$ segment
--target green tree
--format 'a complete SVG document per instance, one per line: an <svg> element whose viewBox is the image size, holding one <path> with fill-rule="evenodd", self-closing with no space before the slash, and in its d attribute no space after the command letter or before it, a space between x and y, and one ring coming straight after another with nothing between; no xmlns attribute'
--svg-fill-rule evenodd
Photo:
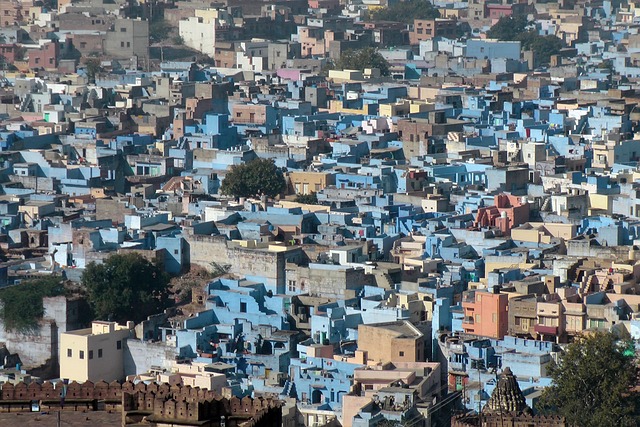
<svg viewBox="0 0 640 427"><path fill-rule="evenodd" d="M296 203L309 204L315 205L318 204L318 200L317 195L315 192L313 192L309 194L300 194L296 196L294 200Z"/></svg>
<svg viewBox="0 0 640 427"><path fill-rule="evenodd" d="M82 276L82 283L86 288L88 295L88 300L96 319L105 320L110 319L121 323L131 320L135 322L140 322L150 315L161 312L171 305L169 285L169 276L158 266L137 253L113 254L101 264L93 262L88 265Z"/></svg>
<svg viewBox="0 0 640 427"><path fill-rule="evenodd" d="M527 27L529 24L525 16L518 15L516 16L504 16L499 19L497 23L492 26L487 32L487 37L505 41L512 41L517 40L518 36L525 32Z"/></svg>
<svg viewBox="0 0 640 427"><path fill-rule="evenodd" d="M167 39L172 28L168 22L164 20L153 21L149 26L149 31L150 41L153 43L157 43Z"/></svg>
<svg viewBox="0 0 640 427"><path fill-rule="evenodd" d="M390 75L390 66L388 62L375 48L368 47L363 49L353 50L348 50L342 53L339 59L332 64L330 64L330 68L342 70L346 69L355 70L363 70L367 68L376 68L380 70L381 75L386 76Z"/></svg>
<svg viewBox="0 0 640 427"><path fill-rule="evenodd" d="M4 325L5 329L23 333L28 333L36 329L39 321L43 318L44 314L43 298L48 297L64 295L65 291L61 278L57 276L53 276L32 280L0 290L0 318Z"/></svg>
<svg viewBox="0 0 640 427"><path fill-rule="evenodd" d="M375 21L388 21L401 22L409 24L413 23L415 19L435 19L440 17L440 13L429 0L414 0L412 1L404 1L398 2L389 7L379 8L369 12L367 19Z"/></svg>
<svg viewBox="0 0 640 427"><path fill-rule="evenodd" d="M229 196L240 197L259 197L261 196L274 197L281 193L285 189L286 183L282 172L271 159L257 159L246 163L231 166L224 178L220 187L220 192Z"/></svg>
<svg viewBox="0 0 640 427"><path fill-rule="evenodd" d="M533 51L537 62L543 64L548 64L551 56L557 54L564 45L561 39L553 35L541 36L534 30L527 30L529 23L525 16L511 16L507 17L502 17L487 33L487 37L505 41L521 41L521 49Z"/></svg>
<svg viewBox="0 0 640 427"><path fill-rule="evenodd" d="M95 58L88 58L85 64L87 77L90 83L95 83L95 79L97 74L102 70L101 64L99 59Z"/></svg>
<svg viewBox="0 0 640 427"><path fill-rule="evenodd" d="M518 38L521 42L522 49L527 50L532 50L537 61L542 64L548 64L552 55L556 55L563 47L563 41L554 35L541 36L534 32L528 32L523 34Z"/></svg>
<svg viewBox="0 0 640 427"><path fill-rule="evenodd" d="M547 413L556 413L565 417L569 425L584 427L612 427L635 426L640 424L639 409L639 393L630 391L636 380L636 365L633 355L627 354L630 342L620 341L611 333L598 332L586 335L568 346L559 359L559 363L550 369L550 375L553 380L553 385L545 389L538 408Z"/></svg>

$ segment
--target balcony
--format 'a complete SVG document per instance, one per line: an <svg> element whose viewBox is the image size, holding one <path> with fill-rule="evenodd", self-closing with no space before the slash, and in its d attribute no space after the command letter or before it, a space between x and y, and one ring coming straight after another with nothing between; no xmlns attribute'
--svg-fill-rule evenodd
<svg viewBox="0 0 640 427"><path fill-rule="evenodd" d="M558 331L558 327L556 326L535 325L534 328L535 332L544 335L557 335Z"/></svg>
<svg viewBox="0 0 640 427"><path fill-rule="evenodd" d="M463 318L462 323L464 324L468 324L473 325L474 323L474 318L471 316L467 316Z"/></svg>

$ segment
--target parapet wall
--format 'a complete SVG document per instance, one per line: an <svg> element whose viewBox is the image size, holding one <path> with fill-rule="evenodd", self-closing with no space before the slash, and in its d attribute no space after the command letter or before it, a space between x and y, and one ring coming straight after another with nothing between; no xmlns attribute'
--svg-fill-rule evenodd
<svg viewBox="0 0 640 427"><path fill-rule="evenodd" d="M569 427L564 417L556 416L534 416L526 414L518 414L507 413L503 414L482 414L481 420L477 414L471 415L459 415L452 418L451 423L451 427L529 427L533 426L540 427Z"/></svg>
<svg viewBox="0 0 640 427"><path fill-rule="evenodd" d="M202 421L225 418L227 427L233 427L240 424L244 427L255 427L280 425L282 417L281 400L265 398L226 398L210 390L186 386L152 383L148 384L127 382L121 384L117 382L107 383L103 381L97 383L87 382L81 384L74 382L66 385L61 382L54 384L50 382L27 384L23 382L17 384L3 383L0 394L0 412L27 412L32 410L32 403L37 402L43 410L52 409L95 411L99 410L122 411L124 424L139 422L143 418L152 421L169 421L178 422L183 425L200 425Z"/></svg>

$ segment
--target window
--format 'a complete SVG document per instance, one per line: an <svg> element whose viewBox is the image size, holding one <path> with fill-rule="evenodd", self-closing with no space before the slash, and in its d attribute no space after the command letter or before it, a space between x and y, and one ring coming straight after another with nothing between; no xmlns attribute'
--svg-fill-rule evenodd
<svg viewBox="0 0 640 427"><path fill-rule="evenodd" d="M127 32L126 27L121 27L120 30L120 32L126 32L126 30Z"/></svg>
<svg viewBox="0 0 640 427"><path fill-rule="evenodd" d="M72 349L67 349L67 357L71 358L73 353Z"/></svg>
<svg viewBox="0 0 640 427"><path fill-rule="evenodd" d="M288 283L288 291L291 292L295 292L296 288L296 281L294 280L289 280Z"/></svg>
<svg viewBox="0 0 640 427"><path fill-rule="evenodd" d="M179 253L178 249L175 249L174 252L175 256L176 255Z"/></svg>
<svg viewBox="0 0 640 427"><path fill-rule="evenodd" d="M88 355L88 357L90 360L93 359L93 354L94 356L93 350L89 350Z"/></svg>
<svg viewBox="0 0 640 427"><path fill-rule="evenodd" d="M125 42L121 42L121 47L124 47L125 46Z"/></svg>
<svg viewBox="0 0 640 427"><path fill-rule="evenodd" d="M102 358L103 354L103 350L102 349L98 349L98 358Z"/></svg>
<svg viewBox="0 0 640 427"><path fill-rule="evenodd" d="M492 323L497 323L497 313L492 313Z"/></svg>
<svg viewBox="0 0 640 427"><path fill-rule="evenodd" d="M117 350L121 350L122 348L122 341L120 340L118 340L116 344L117 346Z"/></svg>
<svg viewBox="0 0 640 427"><path fill-rule="evenodd" d="M83 360L85 355L84 356L84 351L81 350L79 353L79 357L82 361Z"/></svg>
<svg viewBox="0 0 640 427"><path fill-rule="evenodd" d="M126 44L128 49L130 46L130 42L127 42Z"/></svg>
<svg viewBox="0 0 640 427"><path fill-rule="evenodd" d="M240 302L240 312L245 313L247 312L247 306L246 302Z"/></svg>
<svg viewBox="0 0 640 427"><path fill-rule="evenodd" d="M400 357L404 356L404 351L400 351L399 354L399 356L402 356Z"/></svg>

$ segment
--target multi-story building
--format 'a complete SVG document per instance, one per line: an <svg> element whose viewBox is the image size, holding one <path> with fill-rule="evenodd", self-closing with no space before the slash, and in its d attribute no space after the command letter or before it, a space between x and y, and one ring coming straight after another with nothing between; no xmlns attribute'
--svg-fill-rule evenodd
<svg viewBox="0 0 640 427"><path fill-rule="evenodd" d="M436 37L440 37L452 39L456 38L457 21L452 19L444 19L439 18L428 20L418 19L414 20L413 30L409 35L410 45L416 45L423 41L430 40Z"/></svg>
<svg viewBox="0 0 640 427"><path fill-rule="evenodd" d="M397 321L385 323L358 326L358 349L367 352L368 360L379 363L394 362L423 362L427 360L427 349L428 341L421 330L409 321Z"/></svg>
<svg viewBox="0 0 640 427"><path fill-rule="evenodd" d="M491 292L478 290L467 291L463 295L462 305L464 312L462 327L465 333L482 336L501 339L507 334L508 328L508 294L499 293L499 288L495 288Z"/></svg>
<svg viewBox="0 0 640 427"><path fill-rule="evenodd" d="M125 327L114 322L93 321L91 328L62 333L60 337L60 377L72 381L82 382L89 381L96 382L102 380L109 382L124 379L124 341L133 335L133 322L129 322Z"/></svg>

